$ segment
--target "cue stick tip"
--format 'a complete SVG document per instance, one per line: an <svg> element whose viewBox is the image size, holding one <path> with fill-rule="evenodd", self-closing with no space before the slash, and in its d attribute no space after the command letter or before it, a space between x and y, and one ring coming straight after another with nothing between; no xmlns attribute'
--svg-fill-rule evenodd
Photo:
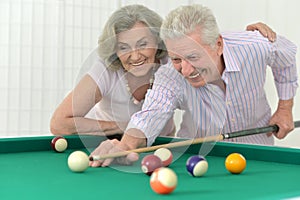
<svg viewBox="0 0 300 200"><path fill-rule="evenodd" d="M90 156L89 159L89 161L95 161L100 159L96 159L98 158L94 156Z"/></svg>

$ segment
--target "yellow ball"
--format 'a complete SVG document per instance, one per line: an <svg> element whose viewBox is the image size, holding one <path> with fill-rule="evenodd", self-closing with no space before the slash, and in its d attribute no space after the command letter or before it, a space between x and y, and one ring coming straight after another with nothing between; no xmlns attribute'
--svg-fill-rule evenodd
<svg viewBox="0 0 300 200"><path fill-rule="evenodd" d="M69 167L71 171L76 172L83 172L88 168L89 164L89 158L87 154L85 152L81 151L76 151L72 153L71 153L68 158L68 167Z"/></svg>
<svg viewBox="0 0 300 200"><path fill-rule="evenodd" d="M246 167L246 160L243 155L242 155L238 153L233 153L229 155L228 155L225 161L225 166L227 170L233 174L239 174L244 171L244 170Z"/></svg>

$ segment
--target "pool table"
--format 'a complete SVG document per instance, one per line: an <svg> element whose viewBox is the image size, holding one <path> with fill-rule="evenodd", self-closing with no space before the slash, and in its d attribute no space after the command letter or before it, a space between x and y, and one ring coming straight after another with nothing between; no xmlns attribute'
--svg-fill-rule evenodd
<svg viewBox="0 0 300 200"><path fill-rule="evenodd" d="M130 166L122 166L114 165L104 168L89 168L82 173L75 173L69 170L67 163L67 159L70 153L76 150L81 150L88 153L105 138L92 136L73 136L65 137L68 141L68 149L62 153L53 152L50 145L53 136L42 136L40 137L5 138L0 139L0 179L0 199L6 200L15 199L69 199L74 200L79 199L83 200L88 199L183 199L277 199L300 198L300 149L295 149L230 143L224 142L211 143L212 148L206 156L209 166L208 172L202 177L193 177L187 173L185 166L186 161L191 155L195 155L202 151L204 145L200 144L171 149L174 155L174 161L169 167L174 170L178 177L178 186L171 194L161 195L154 193L151 189L149 183L149 176L142 174L139 161ZM243 173L236 175L230 174L225 168L224 163L226 156L234 151L243 154L247 161L247 166ZM165 138L158 138L154 145L172 142L175 139ZM149 153L140 154L140 160L143 156Z"/></svg>

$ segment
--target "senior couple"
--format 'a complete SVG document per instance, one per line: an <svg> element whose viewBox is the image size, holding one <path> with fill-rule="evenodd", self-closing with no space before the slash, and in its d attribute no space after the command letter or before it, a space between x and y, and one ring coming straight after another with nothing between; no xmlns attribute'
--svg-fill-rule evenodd
<svg viewBox="0 0 300 200"><path fill-rule="evenodd" d="M195 138L275 124L279 125L279 131L275 133L261 134L233 139L229 142L249 143L267 145L274 145L274 137L283 138L294 128L292 109L297 87L296 56L296 46L283 36L275 34L269 27L262 23L253 24L248 26L246 31L220 33L215 17L210 9L202 5L196 5L179 6L170 12L164 20L155 12L141 5L131 5L123 7L113 13L107 22L100 37L97 51L98 56L88 72L55 110L50 123L51 132L56 135L85 134L104 135L110 138L102 142L90 155L95 156L152 145L158 136L174 136L175 130L173 119L174 111L178 109L184 110L182 122L175 136L185 138ZM264 88L267 67L271 67L278 95L278 106L276 111L272 113ZM122 164L130 164L138 159L138 154L132 153L122 158L91 161L90 167L109 166L114 160ZM91 110L95 111L93 116L88 116Z"/></svg>

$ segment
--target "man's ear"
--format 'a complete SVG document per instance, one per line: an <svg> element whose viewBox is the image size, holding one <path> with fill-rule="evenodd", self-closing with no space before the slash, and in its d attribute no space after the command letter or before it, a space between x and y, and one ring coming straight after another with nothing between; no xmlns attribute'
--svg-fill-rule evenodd
<svg viewBox="0 0 300 200"><path fill-rule="evenodd" d="M219 35L219 36L216 43L216 48L218 56L221 56L223 53L223 39L221 35Z"/></svg>

